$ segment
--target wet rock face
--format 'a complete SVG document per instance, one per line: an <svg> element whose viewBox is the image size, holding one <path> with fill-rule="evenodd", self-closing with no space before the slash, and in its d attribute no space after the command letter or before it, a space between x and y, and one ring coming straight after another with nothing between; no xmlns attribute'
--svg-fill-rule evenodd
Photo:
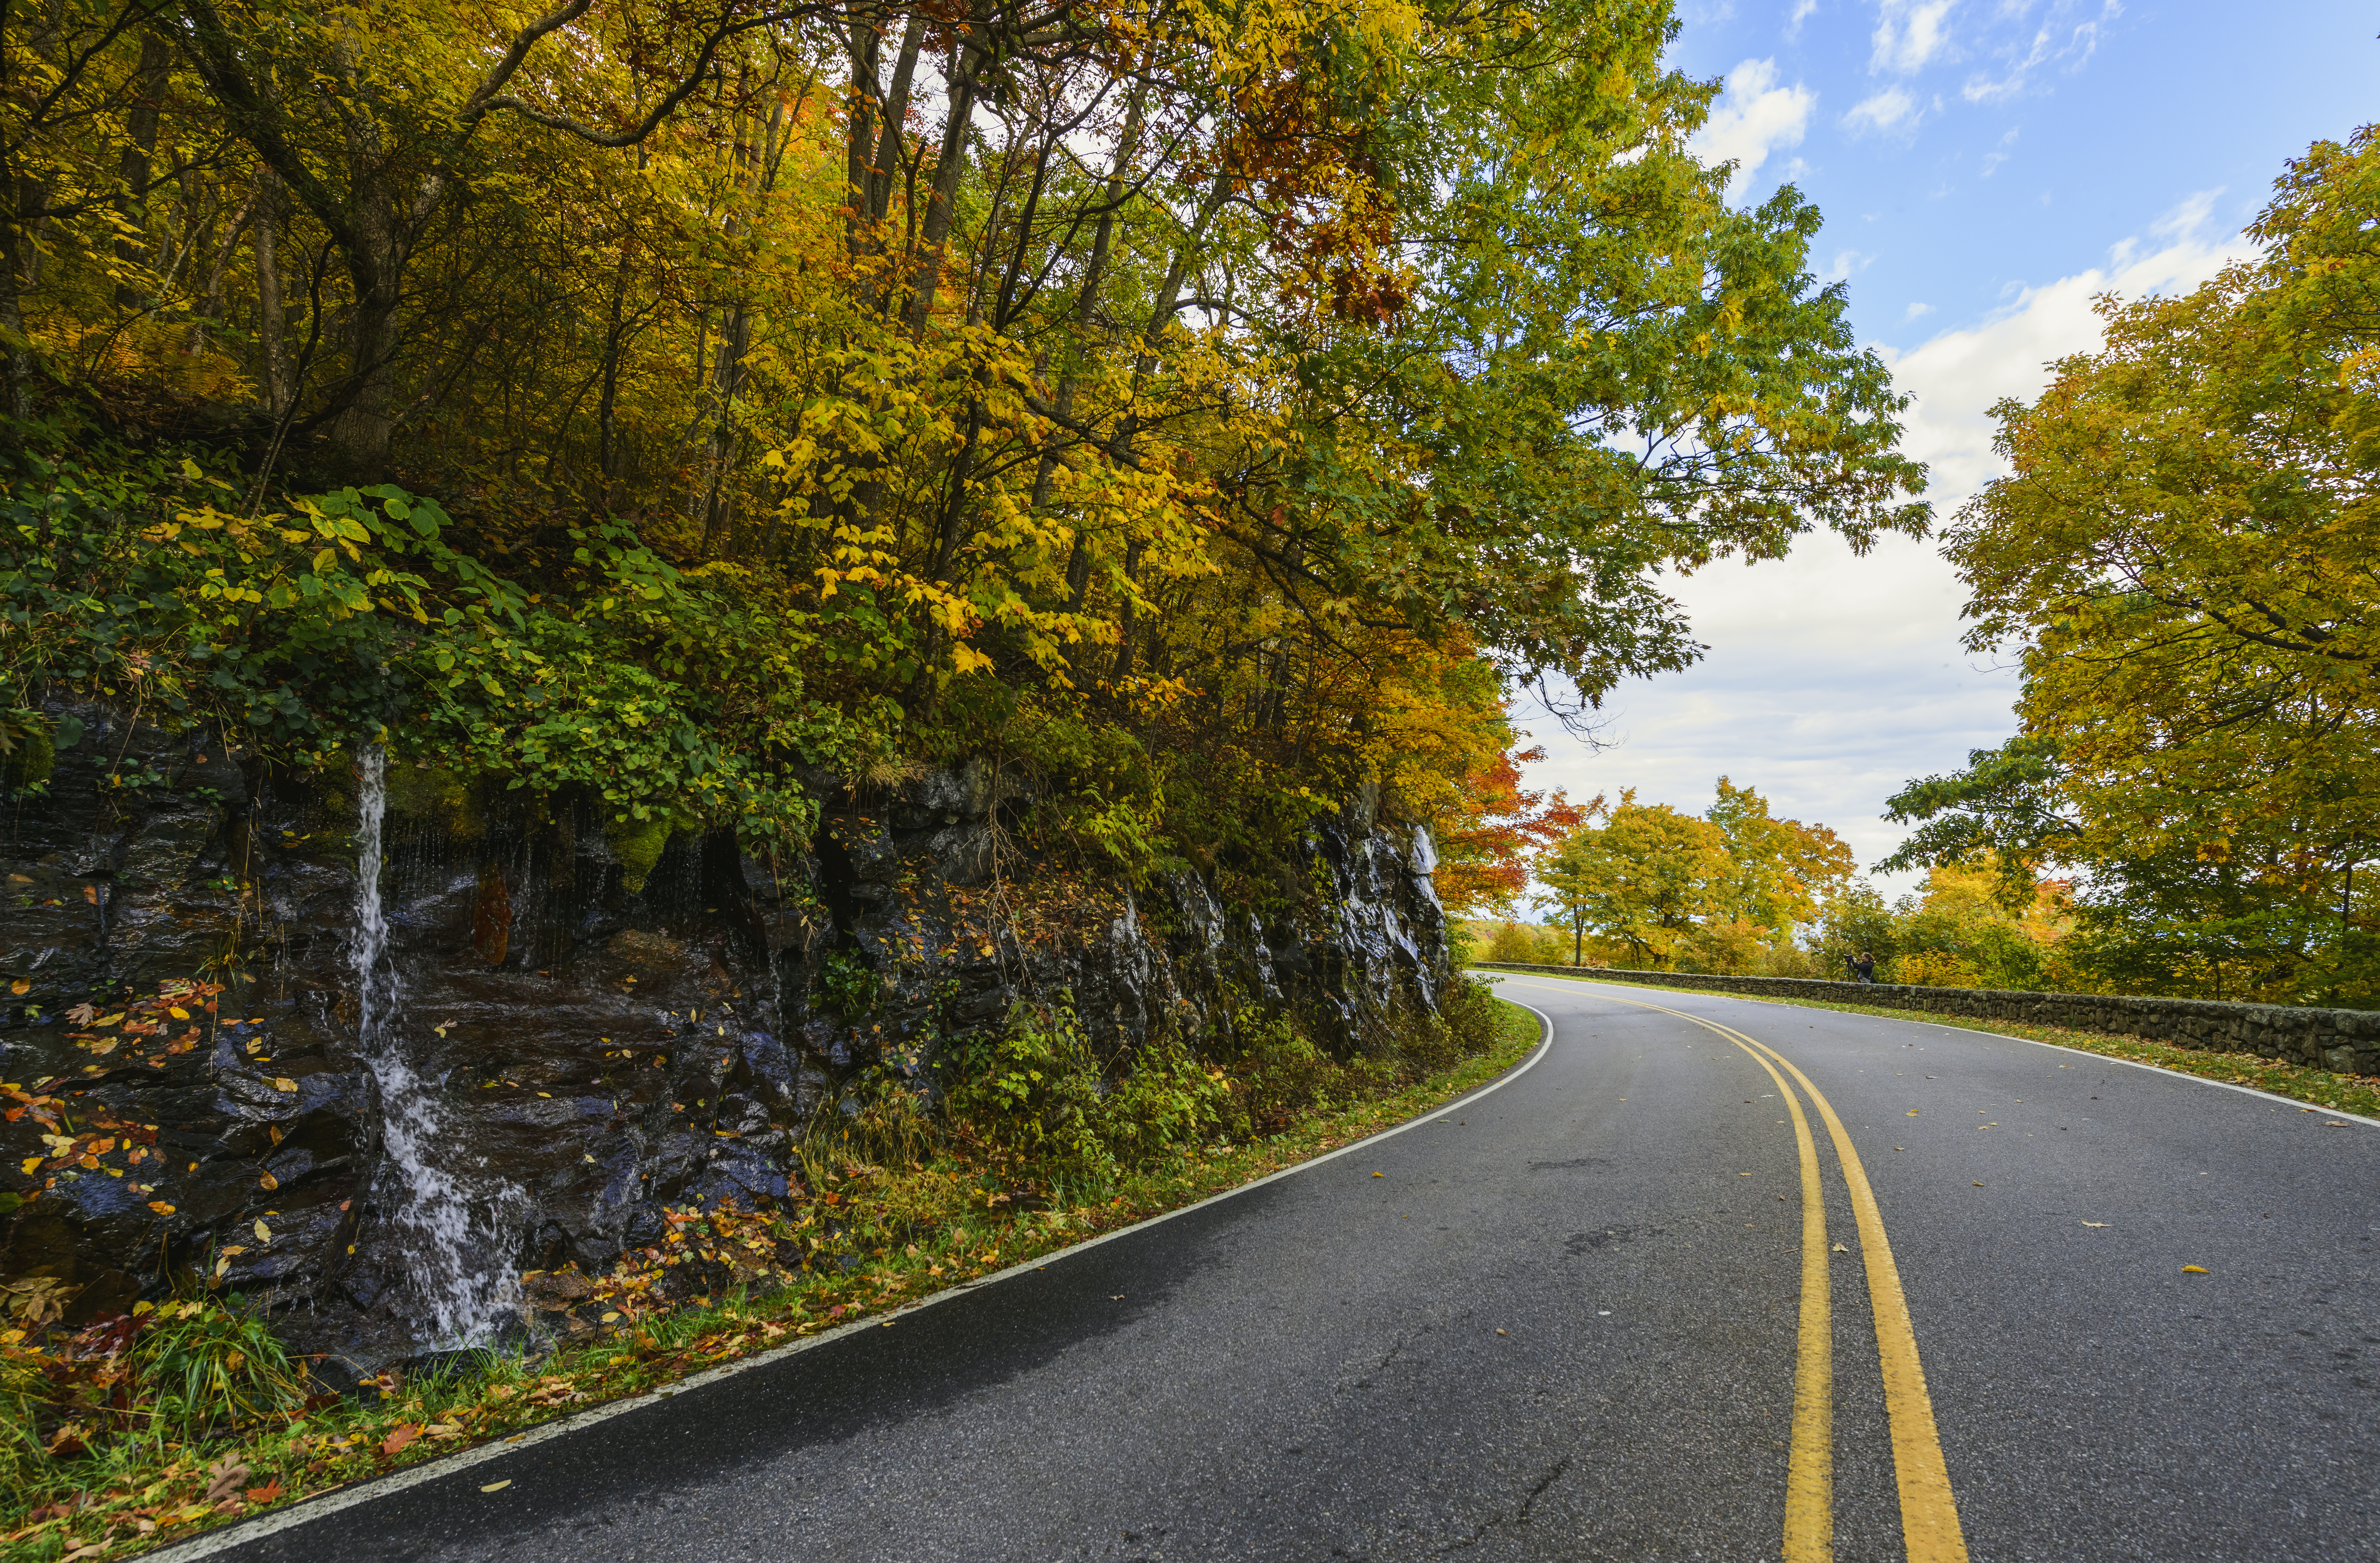
<svg viewBox="0 0 2380 1563"><path fill-rule="evenodd" d="M954 1038L1001 1024L1016 1003L1069 1004L1119 1072L1154 1038L1207 1035L1247 1003L1299 1009L1322 1038L1355 1049L1401 1011L1434 1004L1449 963L1426 834L1379 828L1357 806L1311 833L1303 907L1268 922L1224 907L1199 877L1183 873L1136 894L1022 861L1010 831L1030 792L980 761L928 774L883 798L854 797L817 778L827 809L810 859L771 864L741 854L731 831L626 840L589 806L537 803L405 762L387 765L378 885L384 933L359 923L367 769L279 774L203 735L173 735L98 707L58 708L62 738L50 773L0 778L0 1080L55 1105L0 1121L5 1273L58 1277L72 1316L99 1316L167 1288L171 1269L199 1267L271 1305L285 1336L359 1373L438 1344L436 1320L466 1314L500 1333L536 1310L513 1283L520 1270L598 1269L659 1233L665 1206L785 1194L796 1137L863 1071L892 1072L931 1092L934 1061ZM172 981L222 985L182 1028L112 1042L88 1024ZM43 1134L123 1124L111 1151L62 1162ZM440 1275L441 1256L461 1251L478 1274Z"/></svg>

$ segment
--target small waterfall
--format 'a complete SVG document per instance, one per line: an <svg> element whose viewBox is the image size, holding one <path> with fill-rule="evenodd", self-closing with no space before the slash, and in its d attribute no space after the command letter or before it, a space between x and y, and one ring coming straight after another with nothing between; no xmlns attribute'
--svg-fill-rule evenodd
<svg viewBox="0 0 2380 1563"><path fill-rule="evenodd" d="M437 1081L424 1079L404 1036L403 987L389 946L389 929L381 889L386 797L384 751L375 745L363 752L359 766L357 900L351 953L358 991L358 1050L377 1083L385 1159L376 1180L375 1204L389 1213L414 1306L417 1329L435 1348L470 1345L485 1338L516 1300L517 1278L504 1258L511 1253L507 1196L493 1188L474 1192L465 1153L445 1128Z"/></svg>

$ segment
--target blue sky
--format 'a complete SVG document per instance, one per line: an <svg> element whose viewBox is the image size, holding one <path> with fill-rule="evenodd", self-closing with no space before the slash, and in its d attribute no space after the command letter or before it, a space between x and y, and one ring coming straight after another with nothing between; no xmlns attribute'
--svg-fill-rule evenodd
<svg viewBox="0 0 2380 1563"><path fill-rule="evenodd" d="M2263 204L2286 159L2380 116L2380 6L2042 0L1687 0L1671 59L1687 73L1728 83L1699 144L1706 157L1738 161L1740 198L1755 202L1790 179L1825 212L1816 267L1848 280L1853 325L1915 397L1904 447L1929 465L1939 519L1998 470L1985 408L2000 396L2035 394L2049 359L2096 345L2093 294L2185 291L2250 249L2238 232ZM1864 559L1815 538L1780 563L1721 565L1671 584L1710 651L1695 669L1620 690L1596 748L1521 714L1550 753L1531 777L1585 797L1635 787L1641 799L1701 811L1718 774L1758 785L1781 815L1828 823L1871 865L1905 833L1880 819L1884 800L1909 778L1953 768L2013 731L2010 670L1960 648L1961 590L1929 543L1891 542Z"/></svg>

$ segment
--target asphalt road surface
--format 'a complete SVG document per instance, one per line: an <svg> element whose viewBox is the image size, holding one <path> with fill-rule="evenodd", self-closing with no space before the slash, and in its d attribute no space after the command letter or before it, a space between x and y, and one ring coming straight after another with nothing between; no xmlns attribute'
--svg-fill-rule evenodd
<svg viewBox="0 0 2380 1563"><path fill-rule="evenodd" d="M2380 1130L2276 1100L2058 1049L1920 1024L1702 995L1512 976L1502 990L1551 1019L1553 1039L1533 1067L1441 1118L1252 1191L829 1343L258 1536L253 1528L181 1549L253 1559L565 1558L659 1560L1519 1559L2314 1560L2380 1556Z"/></svg>

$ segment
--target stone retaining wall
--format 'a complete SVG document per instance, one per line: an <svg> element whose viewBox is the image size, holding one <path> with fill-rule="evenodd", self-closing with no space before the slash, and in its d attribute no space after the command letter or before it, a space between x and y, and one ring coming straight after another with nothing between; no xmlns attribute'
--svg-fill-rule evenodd
<svg viewBox="0 0 2380 1563"><path fill-rule="evenodd" d="M2380 1075L2380 1012L2180 999L1939 987L1775 977L1727 975L1479 962L1476 969L1536 972L1726 993L1821 1000L2133 1036L2193 1049L2247 1052L2341 1072Z"/></svg>

